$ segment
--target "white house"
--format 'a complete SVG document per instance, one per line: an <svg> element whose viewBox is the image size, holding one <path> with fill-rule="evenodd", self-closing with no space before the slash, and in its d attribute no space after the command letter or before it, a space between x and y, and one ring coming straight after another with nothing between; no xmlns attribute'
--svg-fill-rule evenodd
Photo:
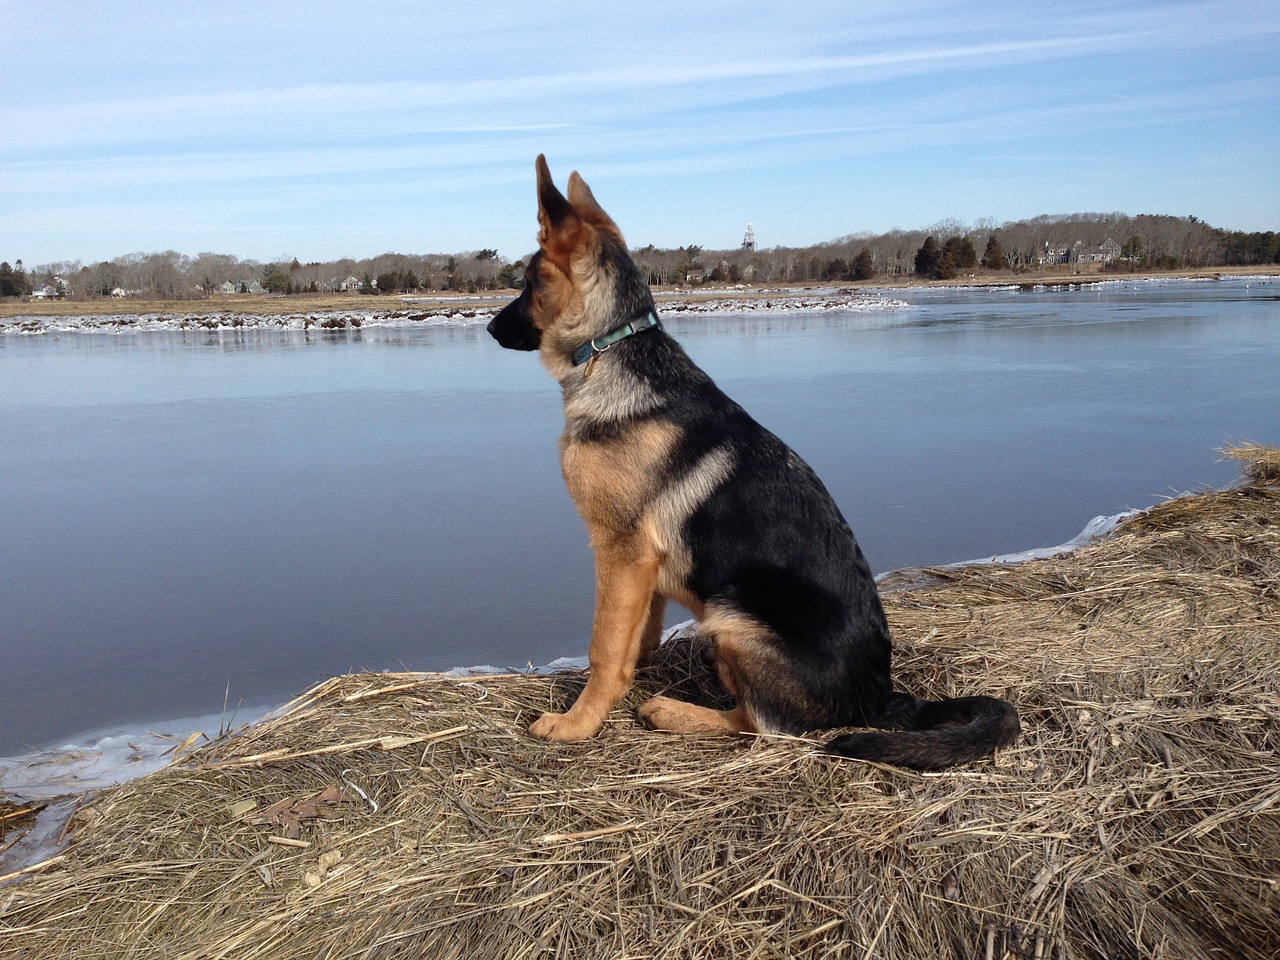
<svg viewBox="0 0 1280 960"><path fill-rule="evenodd" d="M32 290L31 295L32 299L46 299L56 297L63 297L67 295L68 291L68 285L65 279L59 276L53 278L52 284L45 284Z"/></svg>

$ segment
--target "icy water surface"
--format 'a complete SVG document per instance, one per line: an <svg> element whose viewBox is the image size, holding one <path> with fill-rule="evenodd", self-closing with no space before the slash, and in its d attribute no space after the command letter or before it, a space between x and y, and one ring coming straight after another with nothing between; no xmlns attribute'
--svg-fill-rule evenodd
<svg viewBox="0 0 1280 960"><path fill-rule="evenodd" d="M561 427L558 390L532 355L502 351L478 323L326 332L272 331L0 334L0 757L97 728L218 712L224 702L279 703L319 679L354 669L438 669L484 663L522 667L586 652L593 588L586 536L563 487L554 446ZM1093 518L1234 478L1215 450L1232 439L1280 442L1280 282L1117 283L1072 290L894 291L908 306L881 310L666 316L668 327L727 391L810 461L836 497L876 571L969 559L1065 542Z"/></svg>

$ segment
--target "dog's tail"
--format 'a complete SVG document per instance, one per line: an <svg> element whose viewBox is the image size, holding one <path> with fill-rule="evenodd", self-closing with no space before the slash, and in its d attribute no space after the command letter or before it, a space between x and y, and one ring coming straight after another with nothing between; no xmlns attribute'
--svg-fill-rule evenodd
<svg viewBox="0 0 1280 960"><path fill-rule="evenodd" d="M921 700L904 693L890 693L887 709L874 721L874 726L884 728L884 732L862 732L838 736L824 746L824 752L920 770L938 769L979 759L1015 741L1022 730L1017 714L1010 703L987 696L979 696L932 701Z"/></svg>

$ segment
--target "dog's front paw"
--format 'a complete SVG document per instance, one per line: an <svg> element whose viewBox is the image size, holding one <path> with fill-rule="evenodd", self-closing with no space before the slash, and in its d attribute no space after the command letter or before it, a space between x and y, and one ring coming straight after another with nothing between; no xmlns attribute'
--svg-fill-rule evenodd
<svg viewBox="0 0 1280 960"><path fill-rule="evenodd" d="M597 723L584 723L570 712L566 713L546 712L530 725L530 735L540 739L561 742L574 742L584 740L595 734L603 724Z"/></svg>

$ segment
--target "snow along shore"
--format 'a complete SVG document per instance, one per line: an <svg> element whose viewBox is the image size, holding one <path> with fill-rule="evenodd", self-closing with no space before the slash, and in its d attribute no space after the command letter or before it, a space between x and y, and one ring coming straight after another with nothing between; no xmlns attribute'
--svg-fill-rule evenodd
<svg viewBox="0 0 1280 960"><path fill-rule="evenodd" d="M219 332L261 330L317 331L430 326L467 326L487 323L501 307L429 300L420 304L406 297L406 307L393 309L319 311L271 315L226 311L210 313L189 312L124 314L89 314L77 316L19 316L0 319L0 335L33 336L85 333L122 335L159 331ZM910 308L907 302L890 297L834 290L830 291L808 291L802 295L759 293L749 297L728 295L696 299L661 300L658 305L660 316L729 315L762 312L799 313L887 312Z"/></svg>

